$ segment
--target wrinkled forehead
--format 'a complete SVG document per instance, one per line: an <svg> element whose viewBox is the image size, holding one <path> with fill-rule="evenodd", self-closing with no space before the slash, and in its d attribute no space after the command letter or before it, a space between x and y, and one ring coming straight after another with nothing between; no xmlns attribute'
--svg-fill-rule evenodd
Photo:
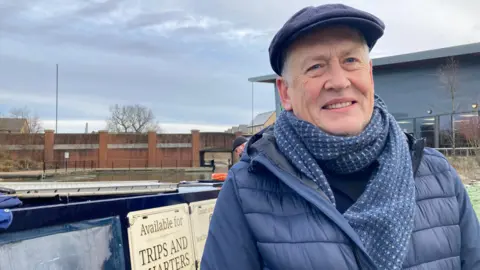
<svg viewBox="0 0 480 270"><path fill-rule="evenodd" d="M355 49L364 45L368 53L368 49L365 40L362 34L357 30L351 27L345 26L332 26L330 27L317 29L310 32L309 33L299 37L295 42L290 45L285 55L284 60L287 60L288 56L295 51L308 51L308 49L314 46L318 48L325 48L342 46L346 49Z"/></svg>

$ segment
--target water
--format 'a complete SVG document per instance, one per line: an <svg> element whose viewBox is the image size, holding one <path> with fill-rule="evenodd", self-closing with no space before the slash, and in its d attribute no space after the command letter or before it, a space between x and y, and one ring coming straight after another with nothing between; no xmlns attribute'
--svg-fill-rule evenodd
<svg viewBox="0 0 480 270"><path fill-rule="evenodd" d="M96 173L92 172L88 172L80 174L68 175L59 175L41 180L29 179L24 179L20 178L16 179L9 179L6 181L56 181L60 182L65 181L120 181L143 180L152 180L164 182L177 183L181 181L205 180L211 178L211 172L189 172L172 170L170 171L147 171L137 172L139 171L106 172Z"/></svg>

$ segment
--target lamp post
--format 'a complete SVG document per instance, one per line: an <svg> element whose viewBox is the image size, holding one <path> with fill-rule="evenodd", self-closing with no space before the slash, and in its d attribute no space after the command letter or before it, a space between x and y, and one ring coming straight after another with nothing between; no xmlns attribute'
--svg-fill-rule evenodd
<svg viewBox="0 0 480 270"><path fill-rule="evenodd" d="M55 129L55 133L58 134L58 64L56 64L56 112Z"/></svg>

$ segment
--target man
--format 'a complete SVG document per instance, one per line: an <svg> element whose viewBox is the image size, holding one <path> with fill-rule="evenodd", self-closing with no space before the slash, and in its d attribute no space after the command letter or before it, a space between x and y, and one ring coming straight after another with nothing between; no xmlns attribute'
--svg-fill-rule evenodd
<svg viewBox="0 0 480 270"><path fill-rule="evenodd" d="M240 162L232 167L219 195L212 219L201 265L202 270L301 269L437 269L480 269L480 226L466 191L454 169L438 151L423 147L423 142L403 133L381 99L375 95L372 68L369 52L383 34L384 26L381 20L371 14L343 5L335 4L306 8L294 14L274 37L269 50L272 68L280 76L276 82L284 110L278 117L273 127L253 136L249 141Z"/></svg>
<svg viewBox="0 0 480 270"><path fill-rule="evenodd" d="M232 151L239 159L241 156L247 141L246 137L240 136L234 139L232 146Z"/></svg>

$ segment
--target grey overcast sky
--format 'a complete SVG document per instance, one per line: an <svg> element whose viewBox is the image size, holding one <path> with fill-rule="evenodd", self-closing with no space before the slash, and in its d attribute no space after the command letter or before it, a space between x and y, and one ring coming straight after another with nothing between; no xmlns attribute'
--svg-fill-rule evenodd
<svg viewBox="0 0 480 270"><path fill-rule="evenodd" d="M304 6L322 4L328 1L247 0L237 1L215 0L0 0L0 113L7 114L10 108L27 106L39 115L46 128L54 128L55 112L55 65L59 63L59 132L83 132L87 121L91 130L104 129L109 105L139 103L151 107L165 132L189 132L193 127L205 131L222 131L234 125L247 123L252 119L251 84L247 81L248 77L271 74L267 51L271 38L289 16ZM369 11L384 20L387 31L372 53L372 58L476 42L480 42L480 0L415 0L393 1L353 0L340 2ZM274 109L273 85L254 84L254 114Z"/></svg>

